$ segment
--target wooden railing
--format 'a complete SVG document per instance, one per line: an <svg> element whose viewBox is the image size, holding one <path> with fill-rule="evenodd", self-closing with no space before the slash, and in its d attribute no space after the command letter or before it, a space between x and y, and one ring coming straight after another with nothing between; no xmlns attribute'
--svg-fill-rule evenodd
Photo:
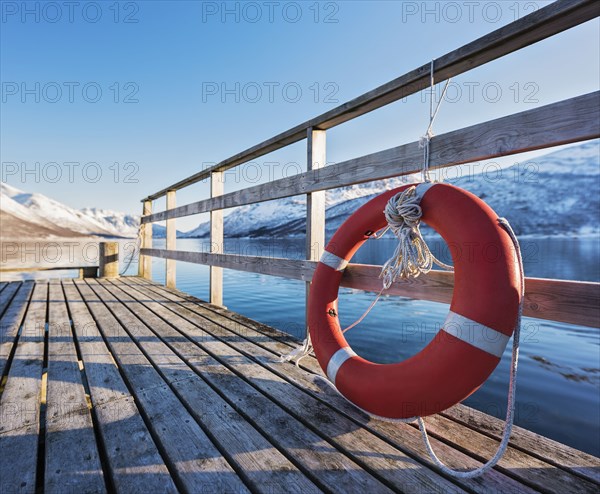
<svg viewBox="0 0 600 494"><path fill-rule="evenodd" d="M308 121L148 196L143 200L142 241L139 275L151 278L151 257L166 258L166 285L175 287L175 260L210 265L210 303L222 305L222 269L226 268L304 280L309 291L312 274L325 244L325 190L418 172L423 153L417 141L331 165L326 166L326 130L424 89L429 85L429 63ZM436 136L431 141L430 168L442 168L600 137L600 92L595 92ZM223 249L223 209L293 196L307 194L306 260L224 254ZM441 82L599 16L600 2L593 0L560 0L552 4L445 55L434 61L436 82ZM527 278L525 315L563 322L600 327L600 283ZM227 170L294 143L307 139L307 172L224 194L223 174ZM211 253L175 251L175 218L210 212L210 231ZM452 294L453 274L433 272L412 282L397 282L388 293L420 299L449 302ZM379 291L382 282L378 278L380 267L350 264L345 272L341 285L364 290ZM182 206L175 206L175 191L210 178L210 197ZM167 224L167 249L152 249L152 223L165 220ZM167 195L167 210L152 214L152 201Z"/></svg>
<svg viewBox="0 0 600 494"><path fill-rule="evenodd" d="M41 266L5 268L0 268L0 273L28 273L48 271L78 271L78 275L80 279L87 278L96 278L98 275L99 266L81 266L75 265L73 266Z"/></svg>

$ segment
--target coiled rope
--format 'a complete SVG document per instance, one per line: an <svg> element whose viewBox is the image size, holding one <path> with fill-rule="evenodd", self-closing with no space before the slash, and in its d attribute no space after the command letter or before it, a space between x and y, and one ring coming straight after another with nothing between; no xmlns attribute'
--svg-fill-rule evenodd
<svg viewBox="0 0 600 494"><path fill-rule="evenodd" d="M398 240L398 244L393 255L383 266L380 276L383 280L383 286L386 290L398 279L410 279L429 272L435 264L447 270L453 270L452 266L446 264L437 259L430 250L420 231L420 225L422 214L422 209L420 205L420 199L416 191L416 186L412 186L397 194L390 199L385 208L384 213L390 229Z"/></svg>

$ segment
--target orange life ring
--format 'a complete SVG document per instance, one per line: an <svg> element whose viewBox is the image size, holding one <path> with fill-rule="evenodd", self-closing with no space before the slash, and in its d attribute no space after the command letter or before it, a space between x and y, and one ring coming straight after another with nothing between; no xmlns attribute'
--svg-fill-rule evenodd
<svg viewBox="0 0 600 494"><path fill-rule="evenodd" d="M389 198L411 186L404 186L384 193L359 208L339 229L328 244L313 277L309 300L309 323L310 335L316 356L323 371L345 397L369 413L388 418L406 418L437 413L463 400L480 387L496 367L515 328L521 295L520 272L511 238L498 221L498 217L490 207L473 194L451 185L426 183L417 185L416 191L423 211L422 221L434 228L449 245L454 265L454 291L449 313L439 333L421 352L402 362L391 364L377 364L360 357L351 349L342 333L338 317L338 290L344 269L354 254L371 235L387 225L383 211Z"/></svg>

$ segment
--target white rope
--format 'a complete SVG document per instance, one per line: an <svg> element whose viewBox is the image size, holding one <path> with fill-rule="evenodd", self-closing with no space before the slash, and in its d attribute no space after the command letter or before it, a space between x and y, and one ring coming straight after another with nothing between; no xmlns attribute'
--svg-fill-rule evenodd
<svg viewBox="0 0 600 494"><path fill-rule="evenodd" d="M398 278L403 279L417 278L421 273L429 273L435 264L445 269L452 270L452 266L446 264L440 261L434 256L423 238L419 227L422 215L422 209L420 205L420 199L416 192L416 186L412 186L397 194L390 199L385 208L384 213L391 230L397 238L399 242L392 257L384 264L380 276L383 280L384 289L389 288Z"/></svg>
<svg viewBox="0 0 600 494"><path fill-rule="evenodd" d="M423 136L422 135L419 141L419 147L424 149L424 160L422 172L423 182L431 182L429 171L430 165L430 140L434 137L433 128L433 124L442 103L445 97L451 78L447 79L446 83L436 107L434 111L433 104L435 91L434 66L434 60L432 60L430 67L430 116L428 128Z"/></svg>
<svg viewBox="0 0 600 494"><path fill-rule="evenodd" d="M298 368L300 361L311 353L313 348L310 338L309 332L307 327L306 336L300 345L289 353L280 357L279 362L287 362L296 359L295 364ZM382 288L365 312L353 323L341 331L344 333L361 323L377 303L382 295L385 288Z"/></svg>
<svg viewBox="0 0 600 494"><path fill-rule="evenodd" d="M306 332L306 336L302 343L298 347L294 349L289 353L280 357L278 362L287 362L291 361L295 359L295 364L298 368L301 360L310 354L313 348L309 332L307 326Z"/></svg>
<svg viewBox="0 0 600 494"><path fill-rule="evenodd" d="M384 286L378 293L374 300L373 301L364 313L353 323L344 329L343 328L342 333L345 333L356 326L364 320L364 319L370 312L377 303L382 295L384 290L386 290Z"/></svg>
<svg viewBox="0 0 600 494"><path fill-rule="evenodd" d="M418 419L419 427L427 450L432 460L442 472L457 478L473 478L481 475L496 465L507 449L514 421L514 416L519 349L521 324L525 289L523 264L519 244L515 234L507 220L503 218L499 218L499 223L508 233L513 243L520 271L521 299L519 305L518 314L513 339L512 357L508 395L507 411L504 428L500 444L495 454L487 463L476 469L468 471L458 471L450 468L439 459L433 450L428 437L424 420L420 416Z"/></svg>
<svg viewBox="0 0 600 494"><path fill-rule="evenodd" d="M295 359L295 365L299 368L299 362L312 352L313 347L310 338L309 329L307 325L305 338L298 347L294 349L289 353L280 357L279 362L288 362ZM385 288L384 286L379 292L374 300L364 313L353 323L349 326L342 330L342 334L353 328L363 321L377 303L382 295ZM385 228L373 233L369 238L374 240L381 239L390 228L388 224Z"/></svg>
<svg viewBox="0 0 600 494"><path fill-rule="evenodd" d="M136 243L133 250L129 256L129 259L124 263L126 264L125 268L121 270L122 271L118 274L121 276L125 274L131 265L132 262L135 256L136 252L139 252L141 246L141 242L142 232L141 221L139 226L138 229Z"/></svg>

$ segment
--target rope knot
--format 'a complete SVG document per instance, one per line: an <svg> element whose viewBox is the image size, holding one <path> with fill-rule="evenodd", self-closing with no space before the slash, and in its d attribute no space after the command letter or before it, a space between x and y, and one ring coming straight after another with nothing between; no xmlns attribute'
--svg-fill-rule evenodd
<svg viewBox="0 0 600 494"><path fill-rule="evenodd" d="M399 241L393 256L384 264L380 276L383 280L384 289L388 289L396 279L409 279L418 277L422 273L429 273L435 262L446 269L452 268L438 261L432 253L423 238L419 227L423 211L420 205L420 198L417 194L416 186L412 186L393 196L388 202L384 210L384 214L390 228Z"/></svg>
<svg viewBox="0 0 600 494"><path fill-rule="evenodd" d="M426 148L429 144L431 140L435 135L432 130L431 128L428 128L425 134L420 137L419 140L419 148L422 149Z"/></svg>

